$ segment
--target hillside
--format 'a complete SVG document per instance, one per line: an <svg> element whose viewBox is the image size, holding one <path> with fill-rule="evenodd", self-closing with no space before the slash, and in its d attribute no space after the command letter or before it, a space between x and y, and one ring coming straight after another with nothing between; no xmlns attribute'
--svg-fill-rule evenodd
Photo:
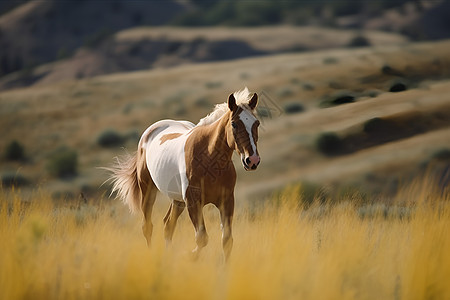
<svg viewBox="0 0 450 300"><path fill-rule="evenodd" d="M223 102L229 93L244 86L260 93L260 112L262 119L259 147L262 163L256 172L246 173L237 162L238 178L237 196L243 198L266 194L292 182L306 182L310 184L340 186L362 186L369 191L385 193L394 192L399 182L405 181L429 168L440 177L444 186L448 184L449 153L450 87L450 41L323 51L265 56L216 63L190 64L172 68L118 74L14 90L0 93L0 150L13 140L17 140L25 147L26 160L19 162L2 160L1 169L2 176L14 174L25 178L28 183L21 188L26 191L40 186L54 191L55 195L75 196L82 190L88 195L102 192L108 186L99 187L108 176L96 167L109 165L115 156L126 153L120 146L105 148L98 144L98 137L109 128L122 137L122 146L133 152L140 134L148 125L162 118L185 119L195 122L210 111L214 103ZM48 172L48 164L63 146L77 152L79 164L77 176L59 179ZM316 146L316 140L325 132L334 132L341 143L333 153L322 152ZM304 111L294 113L291 107L301 107ZM389 92L390 89L405 90L401 92Z"/></svg>
<svg viewBox="0 0 450 300"><path fill-rule="evenodd" d="M98 36L95 45L77 48L70 57L63 57L53 62L13 73L0 78L0 90L86 78L107 74L178 66L183 64L230 60L240 58L286 53L295 53L316 50L351 47L355 40L362 39L362 45L370 45L379 46L404 44L408 39L399 34L376 31L359 31L352 29L334 29L315 27L304 27L282 26L251 28L232 27L234 28L218 27L190 28L164 27L159 27L136 27L119 31L115 34Z"/></svg>
<svg viewBox="0 0 450 300"><path fill-rule="evenodd" d="M357 1L283 2L271 1L232 1L226 0L208 1L62 1L3 1L0 5L0 90L23 87L37 84L85 78L108 74L164 67L171 67L187 63L219 61L246 57L342 47L375 46L391 44L401 44L409 40L424 40L448 38L449 27L446 20L450 7L448 1ZM168 27L177 24L181 26L203 26L199 27ZM224 27L202 27L207 25Z"/></svg>
<svg viewBox="0 0 450 300"><path fill-rule="evenodd" d="M71 56L80 47L93 47L104 38L122 29L144 25L155 26L167 23L173 17L187 9L185 4L181 4L177 1L60 1L51 0L47 1L29 1L22 4L18 1L9 5L3 4L4 8L11 8L7 12L0 16L0 77L18 70L26 71L36 66ZM11 9L14 5L18 6Z"/></svg>

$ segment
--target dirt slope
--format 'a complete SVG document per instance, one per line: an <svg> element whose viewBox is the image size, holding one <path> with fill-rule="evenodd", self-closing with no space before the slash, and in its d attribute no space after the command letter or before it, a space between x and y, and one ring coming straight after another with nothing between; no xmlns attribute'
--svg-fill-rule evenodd
<svg viewBox="0 0 450 300"><path fill-rule="evenodd" d="M16 72L0 79L0 89L7 89L33 85L47 84L63 81L92 77L106 74L177 66L183 64L202 62L221 61L247 57L290 52L295 52L343 47L347 47L356 36L364 36L370 45L384 46L389 45L397 45L406 43L407 39L400 34L371 31L342 30L313 27L276 26L259 28L185 28L163 27L141 27L124 30L109 36L98 36L98 40L95 45L81 47L74 51L74 55L27 71Z"/></svg>
<svg viewBox="0 0 450 300"><path fill-rule="evenodd" d="M76 195L80 190L93 194L103 190L98 188L107 176L95 167L111 164L113 157L125 153L121 147L104 148L98 145L98 138L106 129L111 129L123 137L122 145L133 152L141 132L150 124L163 118L186 119L195 122L212 110L214 103L223 102L229 93L244 86L260 93L260 107L264 116L259 145L262 161L260 168L254 173L244 172L237 160L236 165L239 174L237 195L249 198L253 195L263 195L290 182L303 181L338 184L363 184L374 191L393 191L399 181L405 180L434 163L436 170L444 170L449 165L447 152L450 147L448 136L450 73L449 41L440 42L377 47L350 50L346 49L311 53L278 55L216 63L186 65L174 68L119 74L29 88L0 93L0 150L13 140L19 140L24 147L27 159L22 162L1 161L1 174L19 174L30 183L22 188L26 190L41 185L59 193ZM78 176L61 180L50 175L47 168L49 162L62 146L73 149L78 153ZM318 150L315 140L325 132L333 132L343 141L353 141L357 146L346 148L348 143L344 143L345 151L329 155ZM342 94L352 96L354 103L333 105L331 100ZM400 81L407 91L393 93L388 90ZM384 140L372 135L386 129L392 131L385 134L391 139ZM293 104L303 106L303 113L289 113ZM358 141L370 142L363 147L358 147ZM412 124L413 130L405 130Z"/></svg>

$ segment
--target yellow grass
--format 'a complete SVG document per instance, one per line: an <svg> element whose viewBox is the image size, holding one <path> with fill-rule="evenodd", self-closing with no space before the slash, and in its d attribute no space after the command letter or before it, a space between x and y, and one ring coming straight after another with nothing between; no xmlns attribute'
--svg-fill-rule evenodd
<svg viewBox="0 0 450 300"><path fill-rule="evenodd" d="M189 250L194 248L194 233L186 212L181 216L171 249L165 249L161 220L167 204L160 201L154 213L154 232L152 248L147 249L140 229L139 216L130 216L125 208L113 201L105 200L95 205L55 205L44 193L37 193L30 198L23 198L14 192L3 192L0 197L0 299L7 299L437 299L450 299L450 198L448 192L433 192L430 184L421 182L404 189L390 204L364 204L362 198L356 195L348 195L338 203L302 207L298 205L300 185L289 188L280 196L259 204L238 205L234 222L235 244L230 262L226 266L222 261L218 213L212 207L204 209L211 241L196 263L190 259Z"/></svg>

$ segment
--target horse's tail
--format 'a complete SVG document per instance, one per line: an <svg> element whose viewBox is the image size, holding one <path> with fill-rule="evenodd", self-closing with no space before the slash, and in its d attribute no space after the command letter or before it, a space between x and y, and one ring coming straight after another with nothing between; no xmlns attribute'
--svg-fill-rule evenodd
<svg viewBox="0 0 450 300"><path fill-rule="evenodd" d="M122 158L116 158L116 164L109 168L104 168L112 173L112 175L109 180L113 183L111 194L116 192L119 199L120 197L122 201L129 206L131 212L137 212L141 210L144 199L146 195L148 186L150 185L152 180L148 171L145 159L145 153L144 149L139 149L135 155L127 155Z"/></svg>

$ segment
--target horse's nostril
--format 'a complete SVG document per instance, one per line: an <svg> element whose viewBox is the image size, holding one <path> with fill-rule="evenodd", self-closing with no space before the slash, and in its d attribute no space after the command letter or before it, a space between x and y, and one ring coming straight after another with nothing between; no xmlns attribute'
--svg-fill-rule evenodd
<svg viewBox="0 0 450 300"><path fill-rule="evenodd" d="M249 157L247 157L245 161L246 161L247 165L250 165L251 161Z"/></svg>

